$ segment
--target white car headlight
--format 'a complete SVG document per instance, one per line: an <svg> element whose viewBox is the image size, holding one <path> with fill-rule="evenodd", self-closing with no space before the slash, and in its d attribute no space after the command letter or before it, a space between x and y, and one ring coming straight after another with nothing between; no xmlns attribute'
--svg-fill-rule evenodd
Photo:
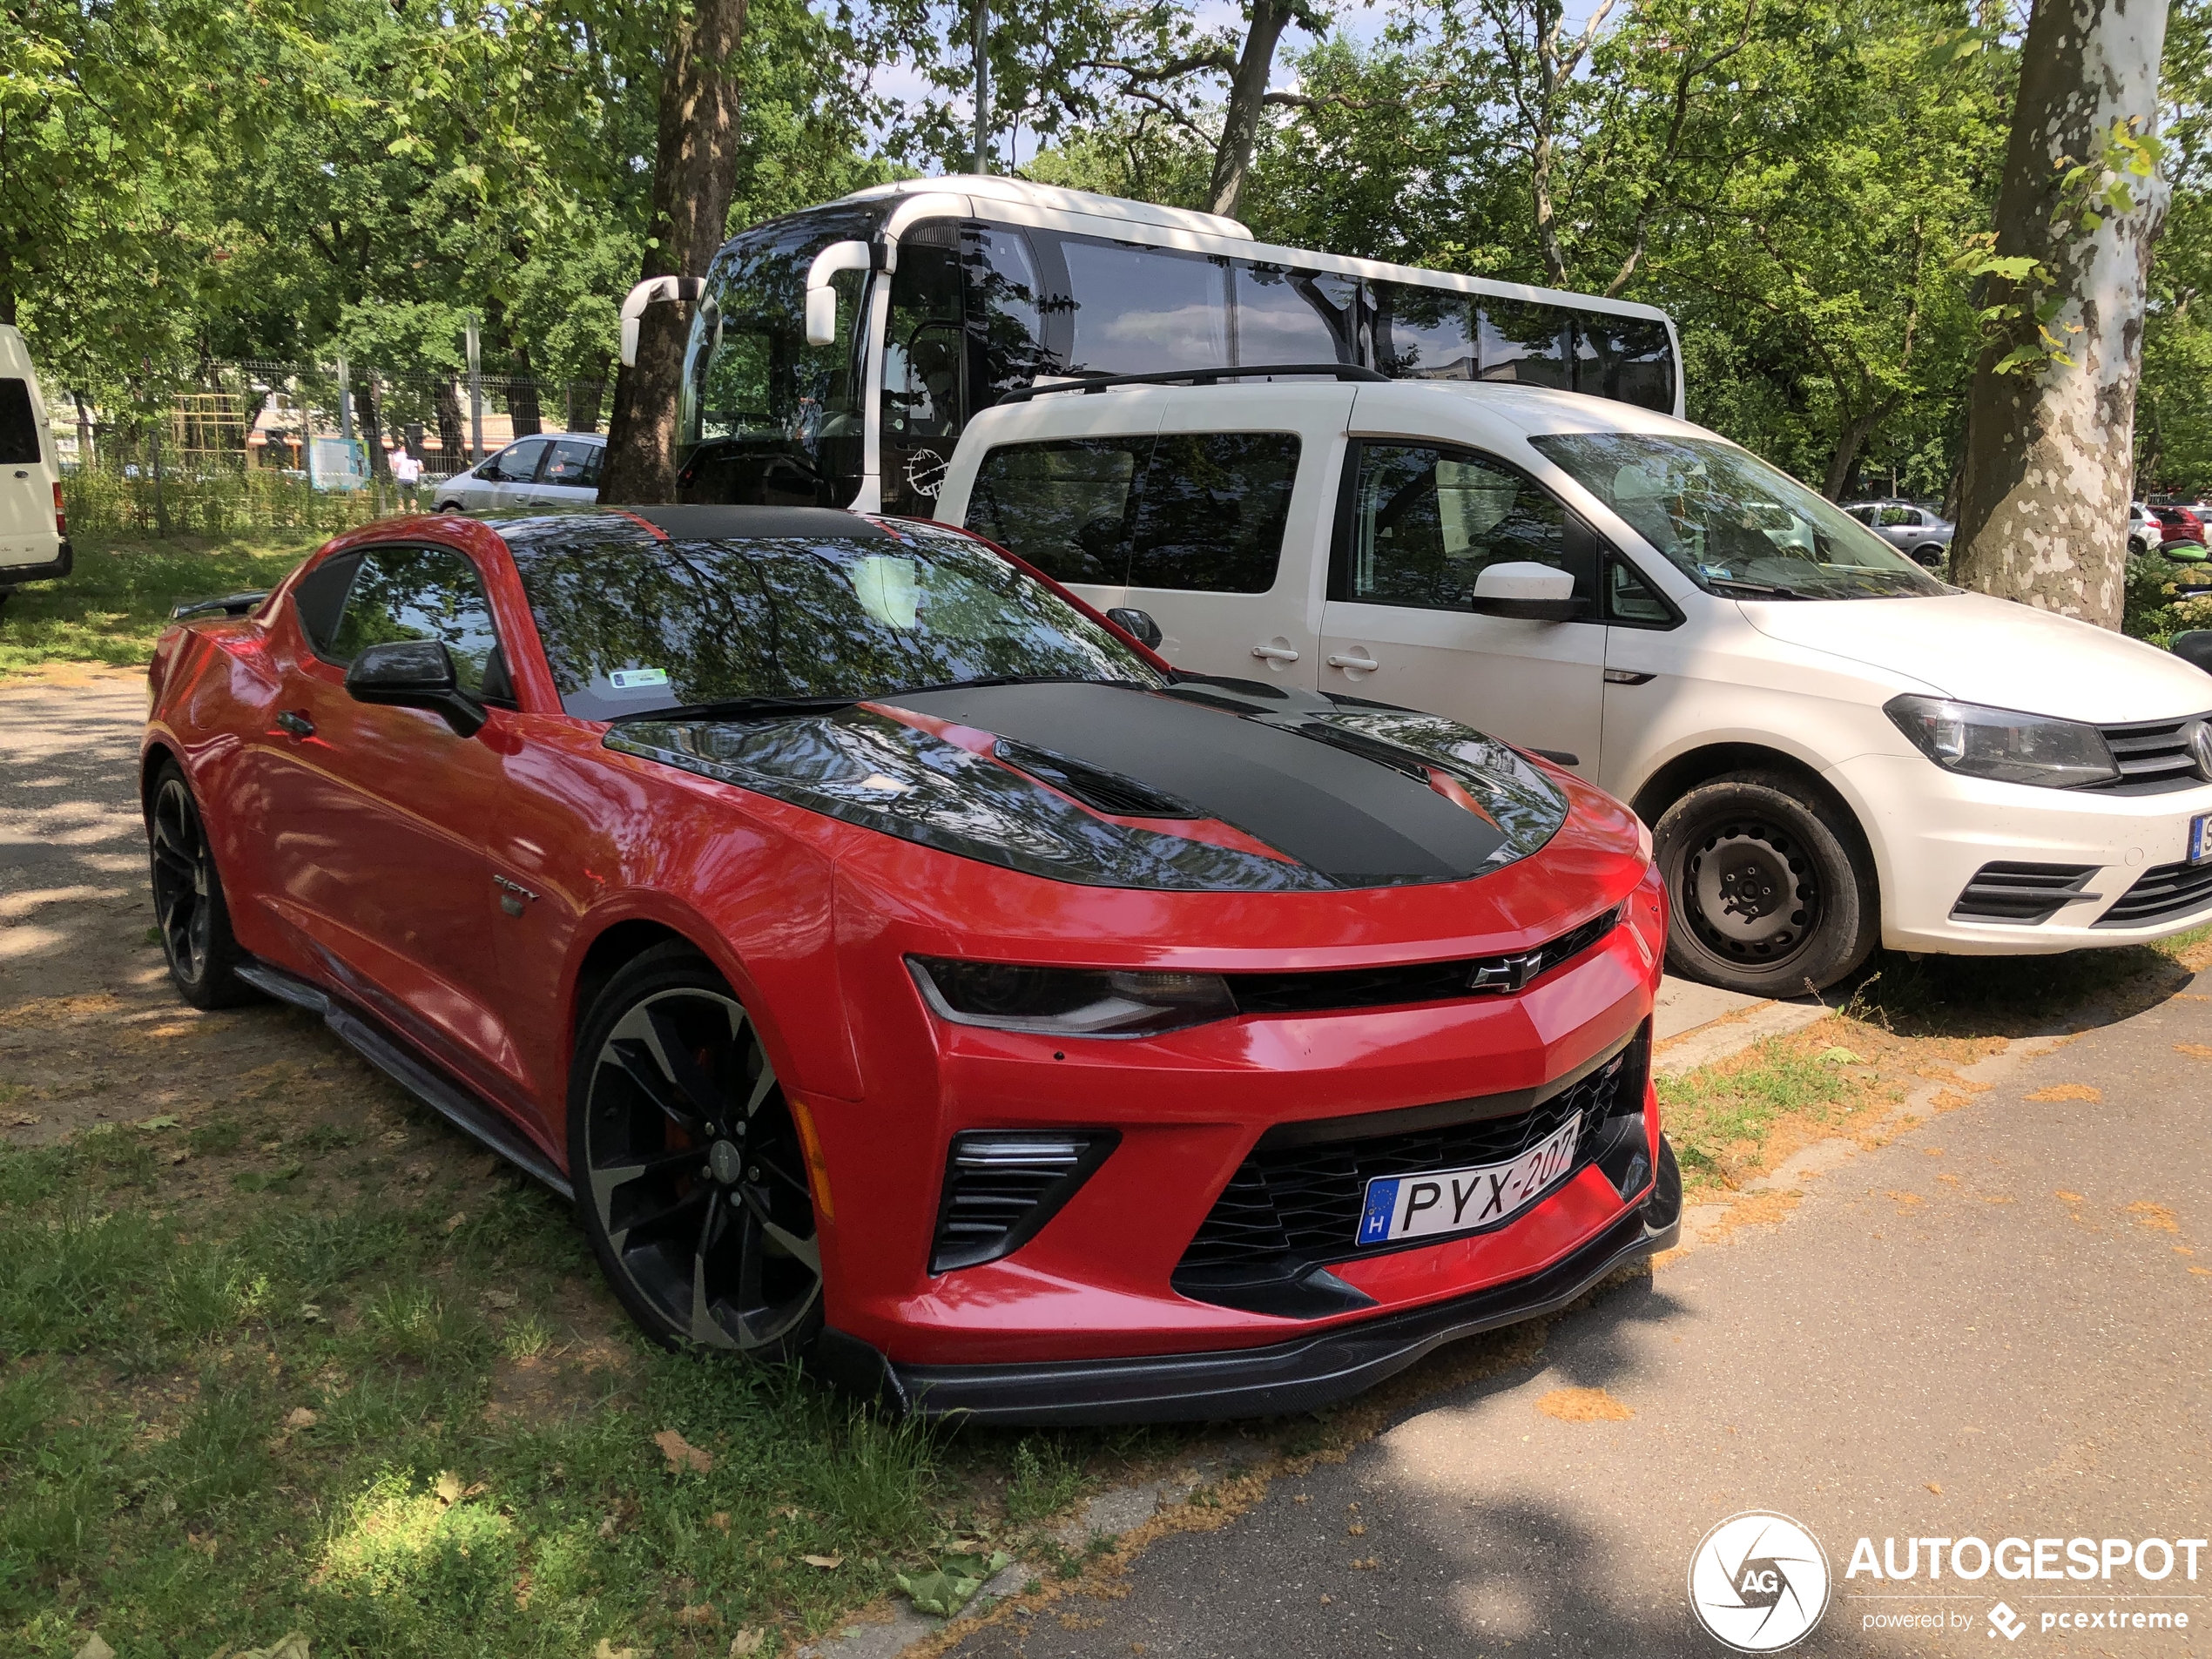
<svg viewBox="0 0 2212 1659"><path fill-rule="evenodd" d="M1884 710L1914 745L1945 770L1995 780L2051 787L2073 787L2115 780L2121 774L2102 734L2093 725L1908 693L1892 698Z"/></svg>

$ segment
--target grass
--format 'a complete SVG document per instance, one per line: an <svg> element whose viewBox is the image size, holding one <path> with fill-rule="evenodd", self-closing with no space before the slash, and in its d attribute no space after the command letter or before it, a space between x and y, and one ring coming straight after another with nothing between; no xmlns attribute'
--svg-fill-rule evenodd
<svg viewBox="0 0 2212 1659"><path fill-rule="evenodd" d="M145 663L175 602L273 585L326 537L304 532L262 531L219 537L179 536L165 539L128 533L84 532L72 536L76 564L69 578L24 586L0 607L0 678L55 663L95 663L132 667Z"/></svg>

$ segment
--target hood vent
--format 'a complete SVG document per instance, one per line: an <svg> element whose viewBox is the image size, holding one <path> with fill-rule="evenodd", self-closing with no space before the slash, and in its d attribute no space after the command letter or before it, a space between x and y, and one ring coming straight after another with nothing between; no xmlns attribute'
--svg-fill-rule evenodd
<svg viewBox="0 0 2212 1659"><path fill-rule="evenodd" d="M1113 816L1193 820L1208 816L1196 806L1136 780L1072 758L1008 739L1000 739L993 751L997 758L1099 813Z"/></svg>

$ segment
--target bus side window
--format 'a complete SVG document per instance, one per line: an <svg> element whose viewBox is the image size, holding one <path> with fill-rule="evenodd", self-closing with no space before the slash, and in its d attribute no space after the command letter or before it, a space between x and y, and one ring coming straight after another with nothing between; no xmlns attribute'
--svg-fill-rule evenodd
<svg viewBox="0 0 2212 1659"><path fill-rule="evenodd" d="M1107 375L1224 366L1230 362L1228 274L1225 260L1063 235L1060 242L1074 301L1069 374Z"/></svg>
<svg viewBox="0 0 2212 1659"><path fill-rule="evenodd" d="M963 235L962 259L967 278L966 313L970 356L971 414L996 402L1006 392L1031 385L1041 376L1058 375L1057 360L1047 348L1042 327L1043 289L1028 239L1019 229L970 226Z"/></svg>
<svg viewBox="0 0 2212 1659"><path fill-rule="evenodd" d="M1127 579L1136 485L1153 449L1154 439L1149 435L1047 442L1001 446L985 455L971 490L966 527L1001 545L1059 581L1120 586Z"/></svg>
<svg viewBox="0 0 2212 1659"><path fill-rule="evenodd" d="M1572 390L1572 368L1567 359L1566 338L1570 326L1568 314L1559 307L1538 303L1486 299L1480 302L1480 379Z"/></svg>
<svg viewBox="0 0 2212 1659"><path fill-rule="evenodd" d="M1231 262L1234 275L1233 361L1245 365L1315 364L1352 361L1352 341L1356 304L1354 282L1333 274L1294 270L1278 265L1238 260Z"/></svg>
<svg viewBox="0 0 2212 1659"><path fill-rule="evenodd" d="M1393 378L1475 379L1476 353L1468 296L1453 291L1405 284L1377 282L1371 285L1372 304L1369 320L1373 367Z"/></svg>
<svg viewBox="0 0 2212 1659"><path fill-rule="evenodd" d="M1674 404L1672 351L1664 325L1655 320L1586 313L1575 318L1576 350L1575 390L1671 414Z"/></svg>

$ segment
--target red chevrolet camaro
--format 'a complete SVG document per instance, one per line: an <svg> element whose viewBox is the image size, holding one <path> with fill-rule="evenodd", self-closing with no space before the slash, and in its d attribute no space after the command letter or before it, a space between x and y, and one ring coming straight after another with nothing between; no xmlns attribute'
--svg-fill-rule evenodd
<svg viewBox="0 0 2212 1659"><path fill-rule="evenodd" d="M914 1409L1024 1423L1136 1421L1303 1410L1351 1394L1451 1339L1553 1308L1677 1234L1681 1187L1649 1082L1650 1017L1668 922L1646 833L1625 807L1565 772L1449 721L1339 696L1182 673L1019 561L958 530L818 509L685 507L488 523L431 516L375 524L331 542L273 591L185 614L157 649L142 768L157 911L174 982L199 1007L263 995L307 1008L415 1095L567 1196L624 1305L653 1337L789 1359Z"/></svg>

